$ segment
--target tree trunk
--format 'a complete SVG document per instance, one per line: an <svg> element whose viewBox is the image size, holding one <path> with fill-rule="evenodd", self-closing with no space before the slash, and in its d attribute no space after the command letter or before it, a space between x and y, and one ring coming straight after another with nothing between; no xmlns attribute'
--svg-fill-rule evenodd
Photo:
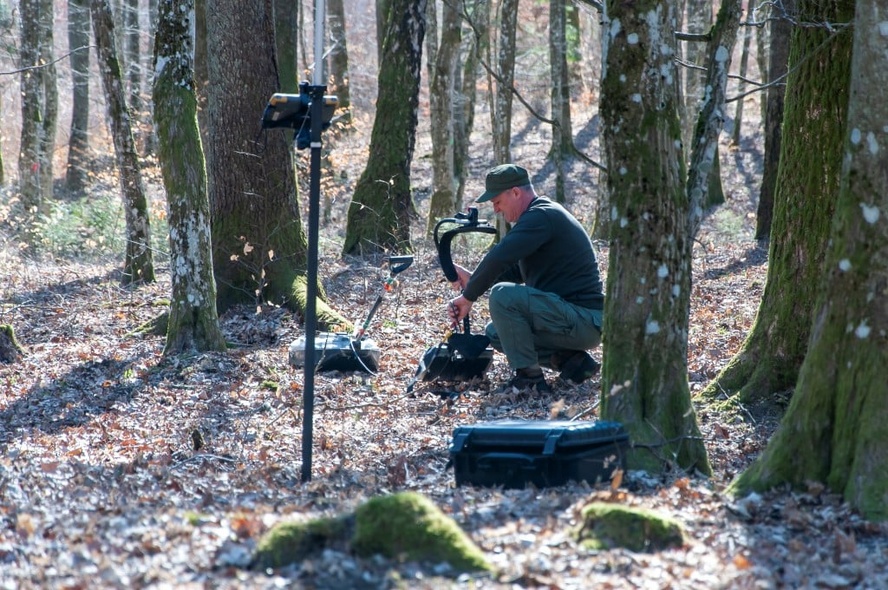
<svg viewBox="0 0 888 590"><path fill-rule="evenodd" d="M58 120L58 99L57 70L54 57L54 12L52 0L41 0L40 17L41 36L42 40L40 47L40 59L42 74L43 93L45 98L45 109L42 124L44 130L41 136L42 144L40 151L44 156L39 169L42 194L49 198L53 198L54 190L54 158L56 141L55 139Z"/></svg>
<svg viewBox="0 0 888 590"><path fill-rule="evenodd" d="M888 476L884 444L888 437L888 380L888 315L883 297L888 279L888 220L883 212L888 210L888 180L878 138L884 139L888 108L882 92L888 85L888 57L885 52L884 20L888 5L885 0L858 2L854 22L854 41L847 137L844 150L845 164L825 270L819 281L820 293L813 324L810 348L801 369L795 395L780 426L763 455L735 482L734 491L761 490L785 483L805 489L810 481L824 482L869 520L888 521L885 493Z"/></svg>
<svg viewBox="0 0 888 590"><path fill-rule="evenodd" d="M150 240L150 229L147 200L143 185L138 155L135 148L130 115L126 103L120 65L117 55L111 10L107 0L91 0L91 15L96 42L98 59L108 111L108 118L114 144L122 191L126 223L126 251L122 283L127 284L142 282L153 282L155 278Z"/></svg>
<svg viewBox="0 0 888 590"><path fill-rule="evenodd" d="M710 467L691 402L687 376L687 347L691 277L691 240L685 187L673 35L677 13L674 1L643 0L630 5L619 0L608 0L604 20L606 41L602 80L601 116L608 166L607 185L611 208L617 214L611 225L611 241L603 333L607 335L602 372L602 417L624 423L635 446L628 458L629 468L661 472L675 467L709 473Z"/></svg>
<svg viewBox="0 0 888 590"><path fill-rule="evenodd" d="M379 75L376 113L371 138L369 160L357 184L349 207L345 241L343 248L344 254L368 254L411 251L410 234L410 222L415 213L410 184L410 170L415 142L415 132L417 125L422 49L425 26L426 0L392 0Z"/></svg>
<svg viewBox="0 0 888 590"><path fill-rule="evenodd" d="M468 17L470 32L465 36L462 51L465 60L462 71L458 70L459 80L455 82L454 87L460 89L454 111L454 173L457 180L457 189L456 202L461 204L464 200L465 180L469 149L469 141L474 125L474 119L477 94L476 90L478 69L481 55L487 55L489 42L489 3L485 0L467 0L464 5Z"/></svg>
<svg viewBox="0 0 888 590"><path fill-rule="evenodd" d="M225 350L225 343L217 317L210 230L210 211L206 185L206 173L197 121L197 104L193 81L193 43L190 24L194 22L194 0L161 0L157 35L153 99L158 141L158 153L169 210L168 219L170 230L170 269L172 289L164 355L189 351Z"/></svg>
<svg viewBox="0 0 888 590"><path fill-rule="evenodd" d="M786 77L792 27L787 18L777 18L771 21L771 26L768 72L767 80L772 83L780 82L767 89L764 125L764 156L762 180L757 210L755 239L760 240L769 239L771 229L782 139L782 127L786 86ZM794 0L783 0L784 8L789 11L794 9Z"/></svg>
<svg viewBox="0 0 888 590"><path fill-rule="evenodd" d="M454 113L456 106L453 99L456 93L455 83L460 60L461 33L460 28L460 16L456 8L449 3L442 3L441 36L440 46L436 48L434 62L430 52L428 59L433 64L430 68L429 89L432 149L433 179L433 192L431 196L427 228L427 233L430 237L435 225L441 218L450 217L461 208L457 198L457 181L454 162L454 139L455 120ZM432 31L428 30L427 39L432 37ZM428 6L433 7L435 2L429 1ZM434 11L430 7L429 14Z"/></svg>
<svg viewBox="0 0 888 590"><path fill-rule="evenodd" d="M720 174L718 142L724 123L726 107L725 100L729 71L741 13L741 0L724 0L715 25L712 29L707 54L707 73L704 81L707 91L698 105L697 122L691 142L690 161L688 169L687 188L691 217L689 227L694 237L704 212L716 202L723 202L723 194L713 199L710 193L716 181L716 191L720 191Z"/></svg>
<svg viewBox="0 0 888 590"><path fill-rule="evenodd" d="M299 93L299 84L302 78L299 71L297 51L299 40L299 15L300 3L289 0L273 0L274 13L275 44L280 84L279 92L288 93Z"/></svg>
<svg viewBox="0 0 888 590"><path fill-rule="evenodd" d="M209 141L212 146L212 167L208 169L212 227L214 273L217 290L217 308L220 314L235 304L283 304L297 311L303 311L306 298L307 241L301 225L294 170L291 157L291 136L276 130L257 136L257 122L270 97L278 88L271 0L208 0L206 7L208 76L210 80L208 98ZM349 323L319 300L317 304L318 324L322 329Z"/></svg>
<svg viewBox="0 0 888 590"><path fill-rule="evenodd" d="M122 6L124 33L124 62L127 71L126 79L129 90L129 98L128 103L130 110L138 118L144 108L141 89L142 81L140 38L141 34L139 18L139 0L126 0Z"/></svg>
<svg viewBox="0 0 888 590"><path fill-rule="evenodd" d="M500 23L498 39L497 71L498 79L495 86L494 107L491 111L493 136L494 163L499 164L511 162L511 152L510 148L515 56L517 29L518 0L502 0L500 7Z"/></svg>
<svg viewBox="0 0 888 590"><path fill-rule="evenodd" d="M22 206L29 217L41 209L44 202L52 197L52 152L57 114L57 94L55 90L55 66L49 64L52 60L52 3L48 0L21 0L20 7L22 12L20 54L22 106L22 122L19 164L19 177Z"/></svg>
<svg viewBox="0 0 888 590"><path fill-rule="evenodd" d="M552 129L552 142L548 156L555 169L555 188L554 199L560 203L565 203L565 159L573 152L573 145L570 104L570 83L567 66L566 9L565 0L551 0L549 7L550 23L549 48L551 83L551 109L553 122Z"/></svg>
<svg viewBox="0 0 888 590"><path fill-rule="evenodd" d="M345 10L343 0L328 0L327 5L328 13L328 24L332 45L330 53L330 86L329 91L338 98L338 104L337 111L341 125L348 125L351 121L350 84L348 46L347 42Z"/></svg>
<svg viewBox="0 0 888 590"><path fill-rule="evenodd" d="M87 182L88 151L89 97L90 21L88 0L68 0L68 33L69 49L73 52L70 57L72 76L72 112L68 156L66 170L66 191L73 197L83 196Z"/></svg>
<svg viewBox="0 0 888 590"><path fill-rule="evenodd" d="M740 79L737 86L737 93L741 96L737 101L731 138L731 143L736 146L740 144L741 129L742 125L745 97L741 97L747 89L745 79L747 75L751 40L756 31L749 27L744 27L741 60L739 66L739 73Z"/></svg>
<svg viewBox="0 0 888 590"><path fill-rule="evenodd" d="M842 146L847 110L852 38L850 26L833 32L823 27L794 27L791 38L790 73L787 83L784 128L794 131L783 139L780 168L775 202L774 237L771 242L767 281L755 323L741 350L703 394L715 397L726 391L744 403L780 401L773 395L793 388L807 349L816 289L822 271L822 262L829 236L841 172ZM853 0L836 0L826 3L816 0L803 0L798 3L798 18L806 22L849 22L853 14Z"/></svg>

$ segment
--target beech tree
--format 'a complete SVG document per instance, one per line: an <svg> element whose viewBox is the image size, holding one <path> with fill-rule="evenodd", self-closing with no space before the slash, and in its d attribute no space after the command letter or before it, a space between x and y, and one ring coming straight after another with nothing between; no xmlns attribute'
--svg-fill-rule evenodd
<svg viewBox="0 0 888 590"><path fill-rule="evenodd" d="M114 34L114 24L108 0L91 0L90 9L99 65L107 107L108 120L114 145L122 192L126 224L126 245L123 272L123 283L153 282L155 278L153 259L150 243L150 226L147 200L144 188L138 155L135 146L130 115L125 97L122 74Z"/></svg>
<svg viewBox="0 0 888 590"><path fill-rule="evenodd" d="M781 148L785 90L785 79L787 72L791 30L791 26L787 13L774 13L776 7L772 7L768 52L767 79L769 83L766 93L764 115L764 155L762 179L757 209L755 238L761 240L770 238L779 162ZM783 0L782 6L785 11L792 11L794 7L794 0Z"/></svg>
<svg viewBox="0 0 888 590"><path fill-rule="evenodd" d="M460 46L461 42L460 15L452 2L442 3L440 45L436 38L438 26L432 27L437 21L434 1L428 1L428 30L426 35L428 51L429 75L430 126L432 143L433 186L426 232L430 235L439 219L451 216L461 208L457 198L457 181L455 169L455 145L454 138L456 119L454 112L458 105L456 84L458 80L457 72L460 62Z"/></svg>
<svg viewBox="0 0 888 590"><path fill-rule="evenodd" d="M608 0L604 15L605 57L602 69L601 117L608 170L607 189L611 210L609 263L603 332L606 336L602 373L601 417L623 422L636 446L627 458L630 468L659 472L675 467L707 473L711 471L691 402L687 374L688 327L690 303L692 242L690 230L691 214L685 191L685 169L681 143L675 48L676 3L672 0L644 0L630 5L618 0Z"/></svg>
<svg viewBox="0 0 888 590"><path fill-rule="evenodd" d="M820 277L840 180L843 139L847 113L852 37L850 23L853 17L853 0L799 0L798 19L808 23L830 23L822 26L795 26L792 31L783 128L792 132L783 136L766 285L755 322L740 351L702 394L708 397L721 398L724 392L742 402L782 403L781 395L793 388L807 349L816 290Z"/></svg>
<svg viewBox="0 0 888 590"><path fill-rule="evenodd" d="M154 116L158 140L158 155L167 197L170 251L171 301L164 354L169 354L192 350L225 350L225 343L217 317L210 230L210 216L203 151L197 121L197 105L193 76L193 41L190 28L194 20L194 0L161 0L155 47L155 72L153 92Z"/></svg>
<svg viewBox="0 0 888 590"><path fill-rule="evenodd" d="M379 73L376 112L370 143L370 154L365 168L357 183L349 206L346 233L343 249L343 254L367 254L410 251L410 220L415 214L410 183L410 169L414 151L418 112L422 49L425 30L426 0L390 0Z"/></svg>
<svg viewBox="0 0 888 590"><path fill-rule="evenodd" d="M287 306L296 311L304 311L306 303L307 241L300 219L295 174L291 156L292 135L274 129L260 136L259 121L269 98L279 90L271 0L207 0L206 9L208 92L207 114L210 158L208 177L212 221L213 261L217 290L217 310L222 313L234 304L260 304L266 302ZM347 321L321 301L317 301L318 325L324 328L347 325Z"/></svg>
<svg viewBox="0 0 888 590"><path fill-rule="evenodd" d="M68 0L68 35L69 47L72 52L70 58L72 81L72 112L66 171L66 190L70 195L81 196L86 187L88 156L88 128L90 108L89 101L90 23L88 0Z"/></svg>
<svg viewBox="0 0 888 590"><path fill-rule="evenodd" d="M20 55L22 122L19 163L19 180L23 206L28 213L40 209L44 201L52 198L53 157L58 109L58 95L56 85L56 70L53 60L53 5L51 0L21 0L20 7L22 13Z"/></svg>
<svg viewBox="0 0 888 590"><path fill-rule="evenodd" d="M825 268L818 281L819 293L811 331L810 347L800 371L795 393L779 428L764 453L733 485L734 492L765 489L785 483L804 488L811 481L824 482L866 517L875 520L888 520L888 505L885 501L888 461L883 447L888 437L888 380L888 314L883 297L888 280L888 179L883 152L887 144L888 106L882 93L888 85L888 55L885 51L886 31L884 21L888 8L886 0L858 0L854 25L853 59L841 186L836 203Z"/></svg>

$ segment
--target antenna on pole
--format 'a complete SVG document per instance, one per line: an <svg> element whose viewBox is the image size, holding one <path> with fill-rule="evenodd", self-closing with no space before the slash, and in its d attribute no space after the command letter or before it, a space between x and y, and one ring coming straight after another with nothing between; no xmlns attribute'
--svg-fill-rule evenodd
<svg viewBox="0 0 888 590"><path fill-rule="evenodd" d="M321 161L321 133L323 126L324 95L326 88L324 84L324 56L325 0L315 0L314 59L313 83L308 89L311 102L311 142L308 241L306 319L305 324L306 336L303 408L303 431L302 450L303 462L301 472L302 483L311 481L311 475L313 444L313 412L314 400L315 340L317 325L316 309L317 287L319 214Z"/></svg>
<svg viewBox="0 0 888 590"><path fill-rule="evenodd" d="M318 259L321 162L321 132L330 125L338 100L336 96L325 96L324 54L325 0L315 0L314 52L315 56L312 84L305 82L300 83L300 94L275 93L269 100L262 117L262 128L286 128L294 130L294 140L297 149L311 148L308 230L307 274L305 321L304 383L303 402L304 409L302 450L303 462L301 473L303 483L311 480L313 433L314 381L316 349L315 344L317 327Z"/></svg>

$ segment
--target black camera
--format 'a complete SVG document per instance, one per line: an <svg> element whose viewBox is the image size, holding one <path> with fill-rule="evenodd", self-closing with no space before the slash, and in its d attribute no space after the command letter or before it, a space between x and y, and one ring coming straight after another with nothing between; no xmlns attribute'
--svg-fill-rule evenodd
<svg viewBox="0 0 888 590"><path fill-rule="evenodd" d="M294 137L297 149L304 149L310 147L311 139L310 135L311 131L312 99L308 82L301 82L299 94L276 93L272 95L263 113L262 128L291 128L295 130ZM327 129L330 125L339 102L337 96L324 95L322 111L322 129Z"/></svg>

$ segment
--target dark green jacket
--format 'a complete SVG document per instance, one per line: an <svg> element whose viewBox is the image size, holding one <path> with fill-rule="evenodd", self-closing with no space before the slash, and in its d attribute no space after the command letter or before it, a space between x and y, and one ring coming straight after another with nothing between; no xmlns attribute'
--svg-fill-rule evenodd
<svg viewBox="0 0 888 590"><path fill-rule="evenodd" d="M597 262L590 238L578 221L560 205L543 197L537 197L498 244L487 253L473 273L463 293L468 300L475 301L495 283L505 281L525 284L536 289L557 294L566 301L586 308L602 309L604 297Z"/></svg>

